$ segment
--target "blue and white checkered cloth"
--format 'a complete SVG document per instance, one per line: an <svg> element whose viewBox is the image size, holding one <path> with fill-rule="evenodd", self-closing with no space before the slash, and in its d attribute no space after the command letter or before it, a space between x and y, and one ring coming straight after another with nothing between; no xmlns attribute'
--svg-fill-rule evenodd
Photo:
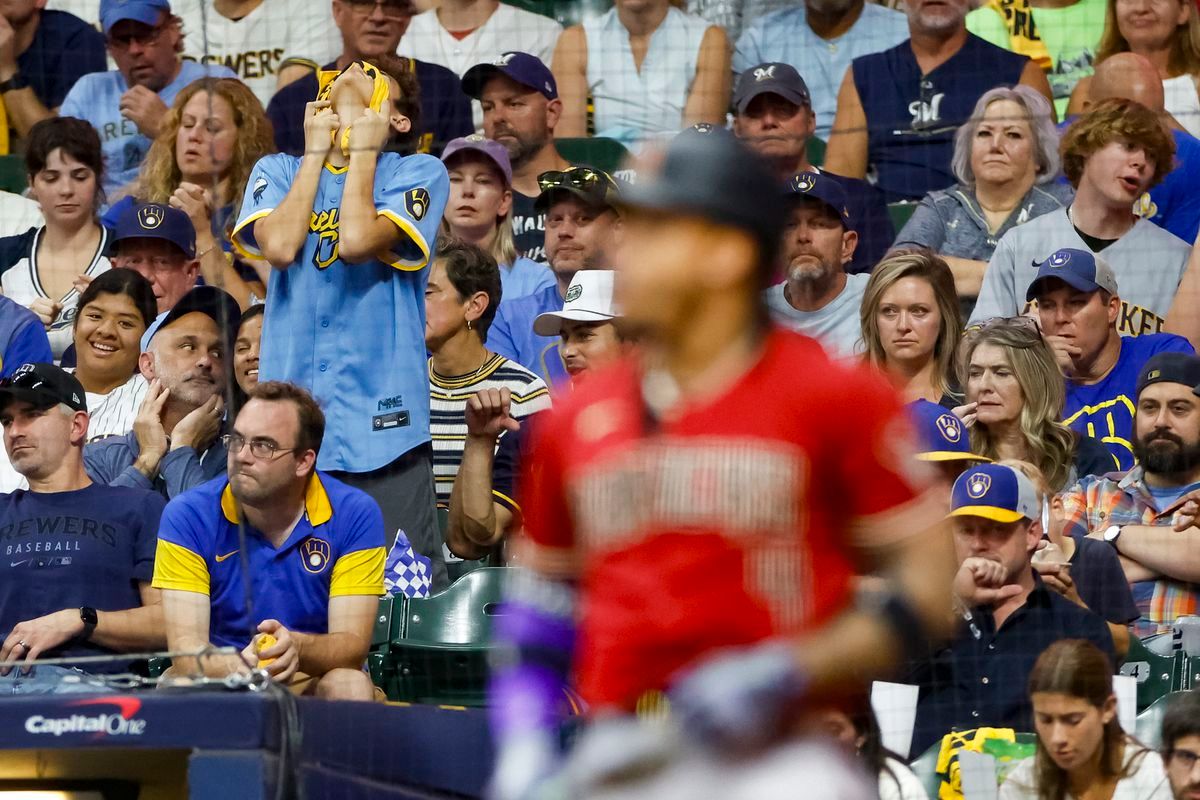
<svg viewBox="0 0 1200 800"><path fill-rule="evenodd" d="M388 597L403 595L409 597L429 597L431 590L431 560L416 553L403 530L398 528L394 543L388 556L385 568L385 592Z"/></svg>

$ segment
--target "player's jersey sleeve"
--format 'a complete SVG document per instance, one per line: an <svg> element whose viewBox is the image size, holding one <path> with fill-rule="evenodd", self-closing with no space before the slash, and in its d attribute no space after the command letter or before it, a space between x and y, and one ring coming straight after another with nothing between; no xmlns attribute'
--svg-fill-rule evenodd
<svg viewBox="0 0 1200 800"><path fill-rule="evenodd" d="M555 409L537 414L537 422L529 431L528 448L520 465L520 482L518 494L525 523L523 527L524 536L537 553L536 563L545 567L547 556L552 562L556 555L568 558L574 543L573 525L567 504L564 470L565 460L561 445L570 443L578 437L570 434L577 416L569 411Z"/></svg>
<svg viewBox="0 0 1200 800"><path fill-rule="evenodd" d="M398 269L409 271L420 270L428 263L449 194L449 183L446 170L439 160L431 156L419 154L403 157L388 152L381 156L376 173L374 199L378 213L392 221L400 230L401 236L390 251L378 254L379 259Z"/></svg>
<svg viewBox="0 0 1200 800"><path fill-rule="evenodd" d="M235 250L245 258L262 258L262 254L254 235L254 223L266 216L282 202L293 180L298 162L298 158L284 154L272 154L259 160L252 171L244 191L242 205L231 238Z"/></svg>
<svg viewBox="0 0 1200 800"><path fill-rule="evenodd" d="M355 493L345 498L335 513L342 516L342 520L335 520L344 542L343 549L333 568L330 586L330 596L368 595L377 596L384 594L384 571L387 552L383 517L379 506L367 495Z"/></svg>
<svg viewBox="0 0 1200 800"><path fill-rule="evenodd" d="M154 588L186 591L210 595L210 575L207 564L207 555L214 537L211 531L206 533L203 516L194 501L208 496L203 492L198 492L190 496L183 496L170 501L163 512L159 528L152 584Z"/></svg>

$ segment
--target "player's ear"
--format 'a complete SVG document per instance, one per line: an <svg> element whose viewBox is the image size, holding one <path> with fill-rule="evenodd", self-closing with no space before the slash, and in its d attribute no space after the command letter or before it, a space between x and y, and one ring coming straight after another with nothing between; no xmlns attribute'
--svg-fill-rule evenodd
<svg viewBox="0 0 1200 800"><path fill-rule="evenodd" d="M405 115L395 110L389 119L389 123L394 132L398 134L403 134L408 133L411 128L411 120Z"/></svg>

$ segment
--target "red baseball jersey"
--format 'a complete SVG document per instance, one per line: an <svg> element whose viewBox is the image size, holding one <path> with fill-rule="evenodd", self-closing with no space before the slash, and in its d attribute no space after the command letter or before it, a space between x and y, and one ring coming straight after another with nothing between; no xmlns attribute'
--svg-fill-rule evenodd
<svg viewBox="0 0 1200 800"><path fill-rule="evenodd" d="M525 532L543 558L567 557L579 565L581 603L576 668L579 691L592 706L633 708L642 693L666 688L675 672L715 648L746 644L827 621L848 604L859 549L884 542L855 541L867 533L869 517L914 503L920 491L911 476L911 439L906 416L894 391L865 367L833 362L814 340L775 328L768 336L760 360L721 394L677 407L668 419L653 421L642 400L641 375L631 362L589 378L536 429L524 480ZM896 539L914 532L896 530L886 535Z"/></svg>

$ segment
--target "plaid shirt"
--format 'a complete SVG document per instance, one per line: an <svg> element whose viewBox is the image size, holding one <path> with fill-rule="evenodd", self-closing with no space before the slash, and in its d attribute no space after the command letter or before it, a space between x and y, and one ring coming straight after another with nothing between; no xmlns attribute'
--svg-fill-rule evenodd
<svg viewBox="0 0 1200 800"><path fill-rule="evenodd" d="M1158 511L1155 500L1145 485L1142 466L1135 466L1118 481L1108 477L1086 476L1064 495L1065 533L1081 536L1116 525L1171 526L1172 514ZM1140 597L1138 603L1141 618L1132 626L1136 635L1142 637L1170 631L1176 617L1197 613L1200 586L1194 584L1163 577L1153 581L1153 591L1148 602Z"/></svg>

